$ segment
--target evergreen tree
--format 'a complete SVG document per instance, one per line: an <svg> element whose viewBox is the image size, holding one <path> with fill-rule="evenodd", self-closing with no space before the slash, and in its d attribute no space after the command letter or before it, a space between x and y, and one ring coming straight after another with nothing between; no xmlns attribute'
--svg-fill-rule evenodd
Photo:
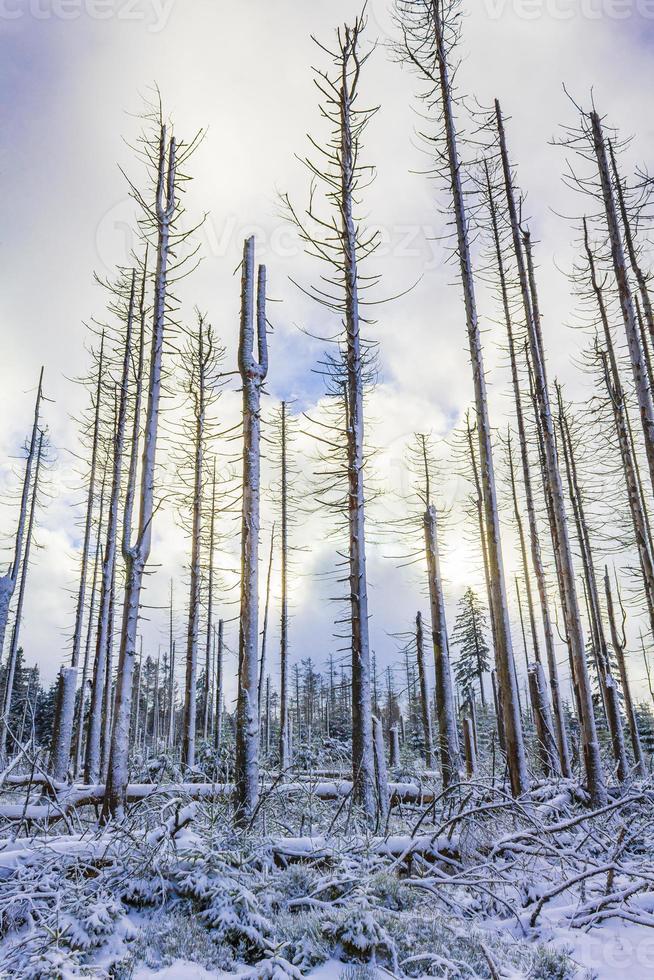
<svg viewBox="0 0 654 980"><path fill-rule="evenodd" d="M452 641L459 649L459 656L454 665L454 672L457 683L464 698L473 697L475 682L479 683L482 706L486 704L483 676L490 668L489 646L486 638L488 627L486 612L479 597L469 586L458 604L458 613L452 635Z"/></svg>

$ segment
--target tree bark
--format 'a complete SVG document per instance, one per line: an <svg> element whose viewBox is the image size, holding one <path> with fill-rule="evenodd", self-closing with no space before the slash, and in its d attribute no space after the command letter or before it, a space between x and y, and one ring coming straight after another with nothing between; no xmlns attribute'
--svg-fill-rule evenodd
<svg viewBox="0 0 654 980"><path fill-rule="evenodd" d="M585 656L585 647L575 581L574 566L568 531L562 484L547 383L537 297L528 235L523 236L529 274L525 265L512 178L500 105L496 100L495 109L508 211L526 321L537 408L540 419L546 478L553 516L552 534L559 557L560 578L563 589L562 599L567 633L570 644L581 713L581 724L585 766L589 792L595 805L601 806L606 798L602 767Z"/></svg>
<svg viewBox="0 0 654 980"><path fill-rule="evenodd" d="M264 265L258 267L256 328L258 347L258 362L254 356L254 237L245 240L242 266L239 362L243 395L243 452L241 564L242 569L239 636L239 676L236 741L236 821L241 826L247 826L255 812L258 796L259 716L258 709L258 564L260 521L260 404L261 388L268 369L266 329L266 273Z"/></svg>

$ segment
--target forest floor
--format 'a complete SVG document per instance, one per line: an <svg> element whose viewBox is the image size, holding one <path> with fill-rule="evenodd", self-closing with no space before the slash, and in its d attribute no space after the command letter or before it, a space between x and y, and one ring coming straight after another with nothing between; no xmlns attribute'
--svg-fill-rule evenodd
<svg viewBox="0 0 654 980"><path fill-rule="evenodd" d="M13 771L0 790L0 976L51 979L83 976L175 980L243 975L259 978L370 980L375 976L561 980L580 978L651 980L654 972L654 782L643 781L611 790L607 806L593 810L582 787L571 781L542 781L517 802L492 780L466 781L442 794L439 781L414 771L396 774L395 803L385 824L367 828L352 805L347 781L295 773L291 784L271 777L252 827L236 831L226 785L181 780L165 762L122 824L99 828L97 804L85 803L75 788L32 785L28 796L24 775Z"/></svg>

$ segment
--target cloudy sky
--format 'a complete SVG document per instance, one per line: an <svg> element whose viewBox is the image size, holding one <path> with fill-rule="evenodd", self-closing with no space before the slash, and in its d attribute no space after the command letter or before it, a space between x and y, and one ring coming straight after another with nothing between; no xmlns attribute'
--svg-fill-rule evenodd
<svg viewBox="0 0 654 980"><path fill-rule="evenodd" d="M333 0L0 0L0 81L4 105L0 160L3 212L0 234L4 283L0 298L3 345L0 361L0 466L6 488L12 487L12 464L29 425L34 386L41 363L45 365L48 422L58 461L51 478L53 498L43 517L26 606L23 638L28 660L37 660L52 679L64 653L73 615L74 560L79 537L80 501L72 455L78 447L74 417L83 404L83 393L73 380L89 371L86 322L103 315L104 296L93 280L125 260L132 241L127 229L133 212L119 167L139 174L128 145L140 128L134 117L155 81L180 138L205 128L206 137L192 162L188 209L209 215L199 235L203 263L182 291L187 315L197 303L208 315L234 362L238 307L237 267L244 235L256 233L259 259L268 264L273 321L268 407L287 397L309 412L321 396L320 380L313 372L322 348L303 333L330 329L325 317L290 283L290 276L309 280L313 271L280 214L279 194L287 191L300 206L307 200L307 176L295 155L308 152L307 132L320 132L311 66L325 64L310 35L328 42L333 28L359 11L359 4ZM574 123L575 111L562 86L586 106L592 90L596 104L626 134L636 134L627 163L648 162L654 148L654 117L651 111L654 0L477 0L465 4L459 86L486 106L497 95L510 118L509 137L538 245L539 275L551 374L564 380L570 397L582 397L584 382L571 360L583 339L570 329L575 307L565 274L574 256L572 224L563 216L578 213L579 203L561 180L566 153L550 143L562 123ZM444 436L460 421L472 395L458 285L442 239L446 220L437 207L437 187L422 174L430 165L417 136L416 79L388 55L387 40L395 35L386 0L368 0L368 39L379 43L362 79L362 98L381 107L366 138L366 157L377 169L377 180L364 199L366 220L381 230L383 245L375 265L382 274L381 297L415 286L403 299L381 306L369 335L380 343L380 384L371 401L372 439L384 447L380 472L401 485L405 440L418 428ZM398 568L385 542L370 548L372 639L380 664L392 663L398 646L388 634L407 629L418 605L425 606L417 572ZM299 563L294 595L293 654L321 660L340 645L331 639L333 610L315 576L334 560L328 543L313 531ZM162 602L171 573L182 583L187 542L170 514L162 516L152 560L158 571L149 582L148 602ZM499 424L508 407L508 376L491 305L485 308L484 335L494 423ZM445 560L452 622L455 601L469 582L478 582L477 561L452 530ZM165 613L154 608L143 631L153 653L165 634ZM225 420L236 418L239 394L234 390L223 398ZM11 533L15 511L1 508L1 531ZM507 557L513 562L512 534L507 527ZM642 682L643 670L635 662L633 675Z"/></svg>

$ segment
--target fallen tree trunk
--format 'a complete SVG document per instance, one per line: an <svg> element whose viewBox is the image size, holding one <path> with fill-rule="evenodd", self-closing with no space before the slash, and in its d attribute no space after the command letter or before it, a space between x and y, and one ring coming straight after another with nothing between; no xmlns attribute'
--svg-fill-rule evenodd
<svg viewBox="0 0 654 980"><path fill-rule="evenodd" d="M80 807L103 804L105 795L105 784L73 786L69 792L50 801L39 803L30 803L23 800L19 803L0 805L0 819L52 822L62 818L66 814ZM125 799L127 804L140 802L156 796L179 796L191 800L228 800L234 795L235 787L234 783L173 783L160 785L147 783L127 785ZM296 782L276 785L272 783L262 785L262 791L270 791L280 797L308 793L323 801L336 800L349 796L352 791L352 781L339 781L314 783ZM389 804L408 803L433 803L434 793L412 783L388 783Z"/></svg>

